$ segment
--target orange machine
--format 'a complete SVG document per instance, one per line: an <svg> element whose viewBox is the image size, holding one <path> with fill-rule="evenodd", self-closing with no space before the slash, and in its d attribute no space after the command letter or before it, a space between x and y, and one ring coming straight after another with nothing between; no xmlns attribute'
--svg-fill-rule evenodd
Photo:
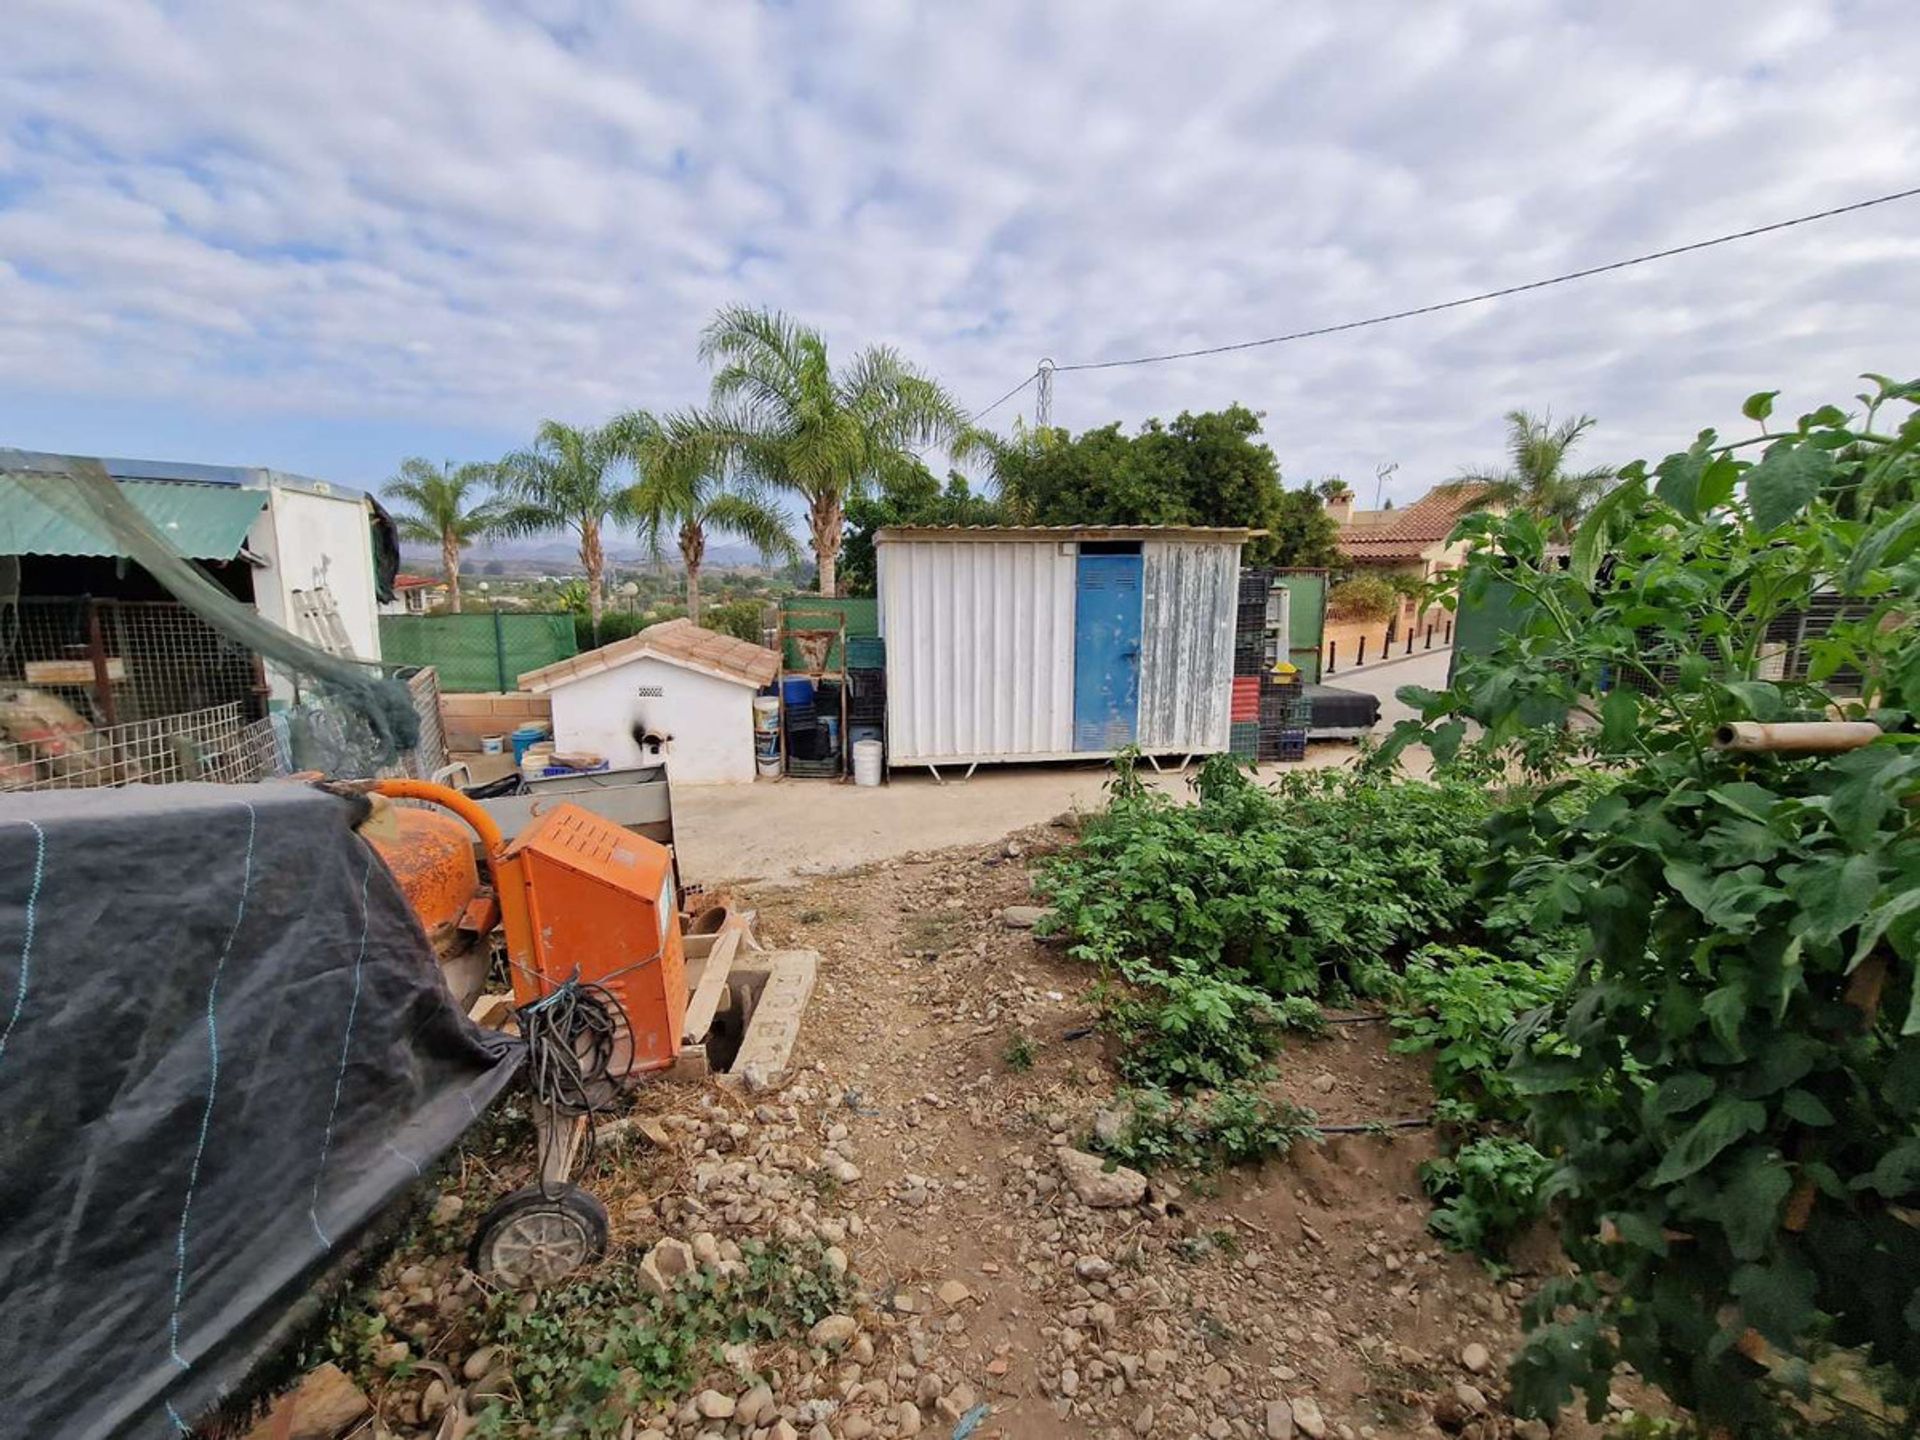
<svg viewBox="0 0 1920 1440"><path fill-rule="evenodd" d="M478 834L491 874L517 1002L525 1007L572 980L600 986L618 1000L625 1015L628 1043L620 1047L616 1075L670 1067L679 1051L687 1001L683 950L669 850L581 807L563 803L537 819L508 845L491 816L458 790L415 780L381 780L370 788L389 797L425 800L455 812ZM436 865L410 885L407 872L395 871L423 923L452 908L445 871Z"/></svg>

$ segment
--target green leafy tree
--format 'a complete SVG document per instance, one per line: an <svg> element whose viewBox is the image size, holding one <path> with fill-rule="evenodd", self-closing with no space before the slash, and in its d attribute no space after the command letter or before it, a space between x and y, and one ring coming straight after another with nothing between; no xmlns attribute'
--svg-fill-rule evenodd
<svg viewBox="0 0 1920 1440"><path fill-rule="evenodd" d="M1627 1362L1722 1434L1808 1434L1814 1363L1835 1346L1855 1352L1861 1377L1911 1416L1920 1396L1920 995L1920 752L1912 733L1920 686L1920 386L1872 378L1860 420L1826 405L1784 432L1726 444L1712 431L1656 466L1630 465L1576 534L1570 568L1547 557L1551 528L1528 511L1468 518L1461 531L1477 545L1459 583L1462 606L1500 596L1515 621L1490 655L1461 657L1454 689L1400 691L1422 718L1400 724L1380 758L1419 738L1445 763L1475 724L1496 754L1534 754L1543 729L1611 779L1568 813L1555 784L1496 814L1482 886L1530 907L1538 925L1576 924L1587 938L1570 993L1546 1018L1563 1042L1517 1059L1508 1076L1529 1102L1532 1139L1557 1164L1542 1193L1557 1200L1562 1241L1578 1270L1541 1291L1512 1377L1522 1410L1548 1417L1577 1392L1599 1418L1613 1367ZM1842 753L1750 752L1724 744L1728 726L1838 716L1877 721L1868 742ZM1780 647L1822 595L1846 602L1828 628L1797 654ZM1745 410L1764 425L1773 396L1761 394Z"/></svg>
<svg viewBox="0 0 1920 1440"><path fill-rule="evenodd" d="M836 594L836 572L847 502L918 467L917 449L937 444L962 459L978 442L960 406L938 383L918 371L887 346L862 349L844 368L834 369L821 333L777 312L741 307L721 309L703 333L700 358L715 365L710 408L696 419L708 445L723 458L731 473L756 490L793 493L805 507L822 596Z"/></svg>
<svg viewBox="0 0 1920 1440"><path fill-rule="evenodd" d="M877 592L877 571L874 536L878 530L892 526L988 526L1006 523L1007 509L994 497L974 492L967 478L952 471L944 487L922 466L894 478L874 492L849 499L846 510L847 529L843 545L841 577L847 594L869 596Z"/></svg>
<svg viewBox="0 0 1920 1440"><path fill-rule="evenodd" d="M412 508L393 517L403 539L440 546L441 561L448 587L447 611L458 614L462 608L460 580L461 552L497 525L503 508L498 498L479 498L496 481L496 467L480 463L437 465L421 457L408 457L383 488L383 494Z"/></svg>
<svg viewBox="0 0 1920 1440"><path fill-rule="evenodd" d="M1249 542L1245 553L1249 564L1327 565L1334 559L1334 525L1311 490L1286 491L1272 449L1259 441L1260 415L1237 403L1220 411L1180 414L1170 423L1151 418L1131 437L1116 423L1071 436L1061 429L1021 430L993 447L995 468L1007 512L1019 523L1083 525L1180 525L1246 527L1270 532Z"/></svg>
<svg viewBox="0 0 1920 1440"><path fill-rule="evenodd" d="M609 525L635 520L634 489L622 474L626 458L611 428L581 428L550 420L542 423L533 446L508 456L501 463L501 473L512 499L495 522L500 533L521 536L564 530L575 536L585 577L586 603L590 626L596 633L605 609L605 553L602 534Z"/></svg>
<svg viewBox="0 0 1920 1440"><path fill-rule="evenodd" d="M1469 468L1439 489L1455 493L1477 492L1478 503L1499 508L1524 510L1545 524L1554 539L1566 538L1615 480L1617 471L1608 465L1573 471L1569 465L1570 454L1596 422L1585 415L1555 424L1550 414L1539 416L1516 409L1506 415L1508 460L1505 468Z"/></svg>
<svg viewBox="0 0 1920 1440"><path fill-rule="evenodd" d="M709 529L734 534L756 546L763 556L796 557L798 550L779 506L740 484L727 485L723 457L693 417L670 417L664 422L638 409L614 420L608 428L612 443L638 478L629 501L642 535L656 556L662 554L664 534L672 531L685 571L687 617L700 625L702 613L700 582Z"/></svg>

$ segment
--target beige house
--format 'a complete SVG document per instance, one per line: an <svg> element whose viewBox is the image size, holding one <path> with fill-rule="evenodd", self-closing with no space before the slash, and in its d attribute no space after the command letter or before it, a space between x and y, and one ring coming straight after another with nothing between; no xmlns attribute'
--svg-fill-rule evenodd
<svg viewBox="0 0 1920 1440"><path fill-rule="evenodd" d="M1436 489L1404 509L1354 511L1350 491L1326 502L1326 508L1339 527L1337 546L1343 561L1355 570L1386 576L1399 574L1426 581L1463 563L1467 547L1462 543L1448 544L1448 538L1462 516L1483 507L1479 502L1483 489Z"/></svg>

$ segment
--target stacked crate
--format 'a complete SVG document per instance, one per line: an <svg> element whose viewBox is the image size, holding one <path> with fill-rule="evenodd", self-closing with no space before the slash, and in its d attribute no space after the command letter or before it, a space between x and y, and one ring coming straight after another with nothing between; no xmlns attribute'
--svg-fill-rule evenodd
<svg viewBox="0 0 1920 1440"><path fill-rule="evenodd" d="M1248 569L1240 573L1236 623L1230 721L1229 753L1251 759L1259 758L1261 677L1271 668L1267 622L1267 599L1272 580L1271 571Z"/></svg>
<svg viewBox="0 0 1920 1440"><path fill-rule="evenodd" d="M845 743L848 770L852 769L853 746L856 741L869 738L885 741L886 709L885 645L881 637L850 637L848 643L848 733Z"/></svg>
<svg viewBox="0 0 1920 1440"><path fill-rule="evenodd" d="M1310 714L1310 702L1297 674L1284 680L1274 675L1264 676L1262 692L1259 699L1258 754L1261 760L1295 761L1304 760Z"/></svg>

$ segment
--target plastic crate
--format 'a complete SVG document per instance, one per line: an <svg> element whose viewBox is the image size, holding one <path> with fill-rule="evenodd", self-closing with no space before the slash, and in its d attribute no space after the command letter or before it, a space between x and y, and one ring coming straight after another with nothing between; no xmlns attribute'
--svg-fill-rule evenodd
<svg viewBox="0 0 1920 1440"><path fill-rule="evenodd" d="M1240 723L1230 723L1229 753L1237 756L1257 758L1259 753L1259 728L1258 724Z"/></svg>
<svg viewBox="0 0 1920 1440"><path fill-rule="evenodd" d="M1243 569L1240 573L1238 584L1238 601L1244 605L1256 601L1264 607L1268 593L1272 590L1274 576L1271 571L1262 569Z"/></svg>
<svg viewBox="0 0 1920 1440"><path fill-rule="evenodd" d="M885 668L885 640L878 636L849 636L847 640L847 666L849 670L870 670L880 673Z"/></svg>
<svg viewBox="0 0 1920 1440"><path fill-rule="evenodd" d="M831 779L839 778L842 773L841 761L837 757L827 760L803 760L790 757L787 762L787 775L794 778Z"/></svg>
<svg viewBox="0 0 1920 1440"><path fill-rule="evenodd" d="M1262 756L1281 762L1296 762L1305 759L1307 744L1307 730L1291 728L1277 731L1263 737Z"/></svg>

